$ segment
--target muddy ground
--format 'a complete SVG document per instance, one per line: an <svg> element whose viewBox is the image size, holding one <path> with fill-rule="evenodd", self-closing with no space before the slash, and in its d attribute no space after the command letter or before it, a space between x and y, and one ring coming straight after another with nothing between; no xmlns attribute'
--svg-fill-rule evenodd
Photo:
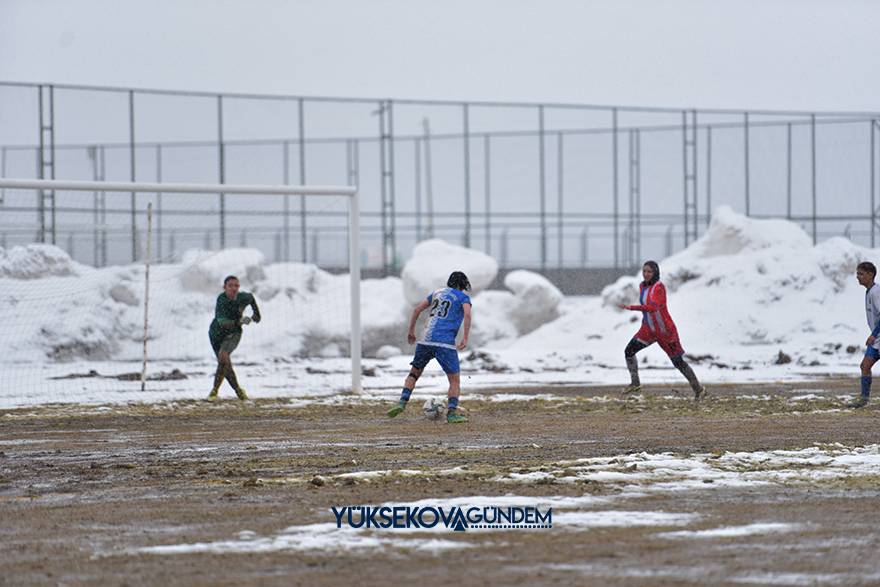
<svg viewBox="0 0 880 587"><path fill-rule="evenodd" d="M614 496L622 491L620 483L501 483L498 478L512 472L539 471L559 461L639 452L689 454L803 448L831 442L857 448L880 443L880 404L856 411L841 409L855 382L830 380L810 383L714 386L709 401L695 406L681 387L656 386L639 399L619 399L607 388L510 389L517 394L552 393L562 399L500 402L473 393L464 404L472 421L462 426L425 421L418 398L400 418L387 420L382 403L365 401L299 407L281 400L168 403L152 405L88 406L61 405L0 411L0 585L450 585L522 585L837 584L880 584L880 474L826 482L664 492L616 503L614 510L696 513L701 517L687 529L772 522L801 528L784 534L678 540L659 539L657 533L679 529L655 525L531 531L441 532L433 536L469 546L436 551L402 547L297 549L161 554L140 551L145 547L237 540L243 530L262 537L279 536L288 527L333 522L330 506L396 503L461 496ZM347 472L393 471L366 479L340 476ZM418 470L420 474L395 474L399 469ZM463 465L461 475L443 472Z"/></svg>

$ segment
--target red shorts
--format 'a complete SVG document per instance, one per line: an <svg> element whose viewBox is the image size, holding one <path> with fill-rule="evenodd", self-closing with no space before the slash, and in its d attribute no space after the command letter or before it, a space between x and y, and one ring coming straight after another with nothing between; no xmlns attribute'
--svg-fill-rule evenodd
<svg viewBox="0 0 880 587"><path fill-rule="evenodd" d="M645 325L643 325L634 338L642 342L646 345L650 345L656 342L665 352L671 358L684 354L684 350L680 342L677 332L670 333L670 335L662 338L658 336Z"/></svg>

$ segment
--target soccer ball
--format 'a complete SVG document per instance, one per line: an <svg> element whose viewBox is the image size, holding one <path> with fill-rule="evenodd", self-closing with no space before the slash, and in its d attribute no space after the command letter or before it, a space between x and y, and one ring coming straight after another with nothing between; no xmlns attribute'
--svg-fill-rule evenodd
<svg viewBox="0 0 880 587"><path fill-rule="evenodd" d="M428 398L423 405L423 412L427 420L437 420L443 417L446 412L446 407L444 401L434 398Z"/></svg>

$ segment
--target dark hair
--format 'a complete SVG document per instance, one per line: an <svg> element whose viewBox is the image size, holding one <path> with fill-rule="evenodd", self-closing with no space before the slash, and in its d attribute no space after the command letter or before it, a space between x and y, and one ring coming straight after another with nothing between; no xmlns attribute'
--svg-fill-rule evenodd
<svg viewBox="0 0 880 587"><path fill-rule="evenodd" d="M229 281L234 280L238 280L238 277L234 275L228 275L224 280L224 287Z"/></svg>
<svg viewBox="0 0 880 587"><path fill-rule="evenodd" d="M873 263L865 261L867 262L862 262L858 264L857 269L865 271L875 276L877 275L877 271L876 267Z"/></svg>
<svg viewBox="0 0 880 587"><path fill-rule="evenodd" d="M651 268L653 272L653 276L649 282L646 282L646 285L652 285L660 280L660 269L658 263L652 260L647 260L643 265L643 267L647 266Z"/></svg>
<svg viewBox="0 0 880 587"><path fill-rule="evenodd" d="M466 275L460 271L456 271L451 273L447 281L447 286L463 291L471 289L471 285Z"/></svg>

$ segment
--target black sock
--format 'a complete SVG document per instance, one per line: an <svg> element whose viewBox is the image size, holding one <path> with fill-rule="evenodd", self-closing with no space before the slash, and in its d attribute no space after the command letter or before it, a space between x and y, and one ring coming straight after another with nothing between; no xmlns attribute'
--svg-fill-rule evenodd
<svg viewBox="0 0 880 587"><path fill-rule="evenodd" d="M627 367L631 376L631 384L634 386L640 386L640 381L638 371L638 364L637 359L635 355L631 356L627 356L626 361Z"/></svg>
<svg viewBox="0 0 880 587"><path fill-rule="evenodd" d="M701 385L696 376L694 372L688 363L684 362L677 366L679 370L686 378L695 392L701 389Z"/></svg>

